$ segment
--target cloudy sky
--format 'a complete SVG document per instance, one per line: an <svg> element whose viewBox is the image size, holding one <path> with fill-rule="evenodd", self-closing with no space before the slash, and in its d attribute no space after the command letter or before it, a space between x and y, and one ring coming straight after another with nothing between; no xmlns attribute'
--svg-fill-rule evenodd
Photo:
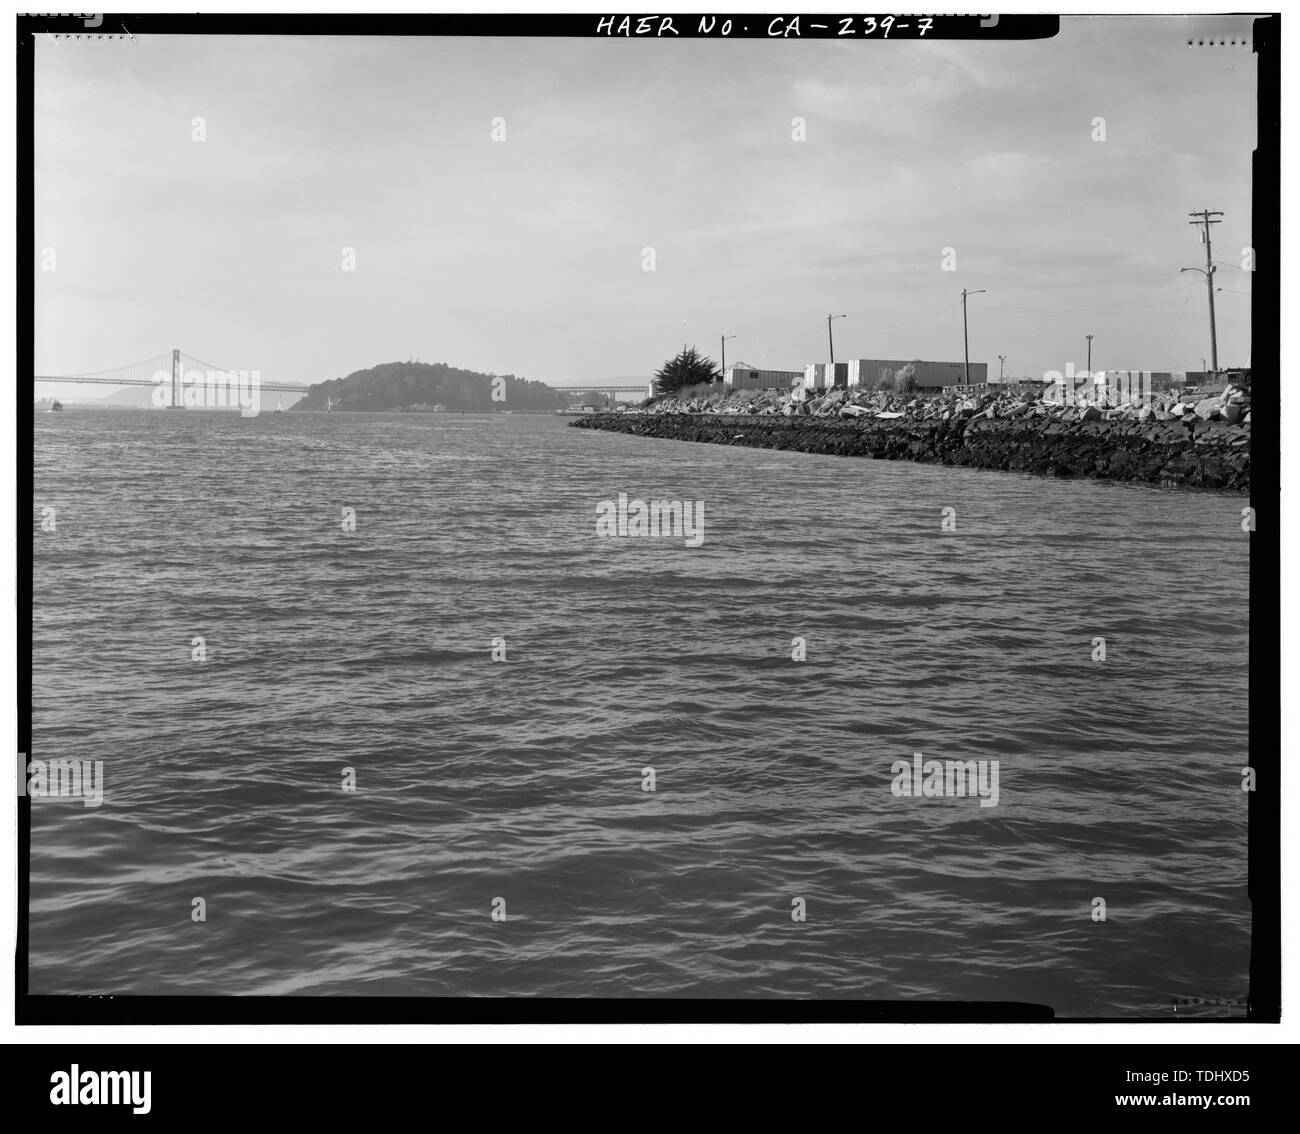
<svg viewBox="0 0 1300 1134"><path fill-rule="evenodd" d="M1076 17L1050 42L492 40L184 37L72 43L36 39L36 256L54 248L56 270L36 272L37 373L89 373L176 348L223 367L260 370L264 380L313 382L406 357L563 383L648 374L686 341L715 356L724 331L729 359L782 370L826 359L825 314L835 312L835 357L961 359L960 288L988 289L970 300L970 358L1026 375L1083 361L1090 331L1095 368L1197 369L1209 346L1204 278L1178 269L1205 261L1189 211L1210 207L1227 214L1214 230L1221 365L1249 363L1249 275L1237 267L1250 240L1250 172L1255 133L1255 61L1248 47L1188 49L1189 24L1180 18ZM944 248L955 250L956 272L942 270ZM355 272L343 272L344 248L355 249Z"/></svg>

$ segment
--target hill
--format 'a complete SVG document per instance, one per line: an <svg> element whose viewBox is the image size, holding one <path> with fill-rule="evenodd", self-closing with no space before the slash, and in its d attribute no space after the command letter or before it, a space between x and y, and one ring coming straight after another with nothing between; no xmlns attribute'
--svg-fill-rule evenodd
<svg viewBox="0 0 1300 1134"><path fill-rule="evenodd" d="M448 411L489 412L508 410L545 412L565 407L569 399L545 383L519 378L513 375L498 376L452 367L445 363L389 362L310 386L304 398L291 408L298 410L326 410L331 399L335 411L432 411L437 407ZM502 391L493 400L494 388Z"/></svg>
<svg viewBox="0 0 1300 1134"><path fill-rule="evenodd" d="M97 400L101 405L114 408L154 408L153 399L156 387L151 386L128 386ZM261 411L275 408L277 398L282 398L287 408L291 408L289 403L299 395L287 392L263 392L261 396Z"/></svg>

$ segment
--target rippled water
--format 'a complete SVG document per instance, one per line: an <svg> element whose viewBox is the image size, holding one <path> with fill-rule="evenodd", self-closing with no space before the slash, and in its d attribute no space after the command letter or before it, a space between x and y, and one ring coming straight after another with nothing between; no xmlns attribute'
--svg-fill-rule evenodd
<svg viewBox="0 0 1300 1134"><path fill-rule="evenodd" d="M31 992L984 999L1035 1001L1066 1015L1167 1016L1170 997L1245 997L1250 953L1246 878L1247 544L1235 496L660 441L566 428L562 419L512 416L68 412L36 421L33 759L102 760L105 801L32 800ZM596 505L619 494L705 502L705 541L595 537ZM927 758L999 760L1000 802L894 796L890 765L919 751ZM56 507L56 532L38 530L45 506ZM945 507L956 509L957 531L940 530ZM492 638L505 638L506 661L492 661ZM806 639L806 661L791 660L793 638Z"/></svg>

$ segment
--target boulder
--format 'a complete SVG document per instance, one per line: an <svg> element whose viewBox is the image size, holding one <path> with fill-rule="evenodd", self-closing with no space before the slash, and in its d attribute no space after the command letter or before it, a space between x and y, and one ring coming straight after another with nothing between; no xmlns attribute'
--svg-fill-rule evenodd
<svg viewBox="0 0 1300 1134"><path fill-rule="evenodd" d="M1194 410L1197 416L1205 420L1211 420L1213 415L1217 413L1221 403L1217 397L1203 399L1195 405Z"/></svg>

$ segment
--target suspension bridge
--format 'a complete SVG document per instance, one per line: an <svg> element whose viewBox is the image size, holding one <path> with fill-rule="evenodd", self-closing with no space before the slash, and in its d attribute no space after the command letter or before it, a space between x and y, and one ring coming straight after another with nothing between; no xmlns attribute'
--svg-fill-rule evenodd
<svg viewBox="0 0 1300 1134"><path fill-rule="evenodd" d="M93 371L84 375L34 375L35 382L67 382L74 385L111 386L169 386L169 406L182 407L192 403L193 391L215 385L250 386L250 371L236 371L208 363L179 349L171 351L106 371ZM559 393L576 399L591 394L607 394L616 399L623 395L646 396L646 385L593 385L551 386ZM259 381L255 382L258 390L287 394L307 395L307 386L293 386L280 382ZM186 388L191 389L191 401L186 400Z"/></svg>
<svg viewBox="0 0 1300 1134"><path fill-rule="evenodd" d="M178 349L109 370L73 375L34 375L34 382L43 382L121 386L160 386L169 382L171 407L185 406L184 386L219 382L222 376L239 376L247 384L250 372L232 370L207 363ZM263 391L287 392L303 395L307 393L307 386L259 381L256 386Z"/></svg>
<svg viewBox="0 0 1300 1134"><path fill-rule="evenodd" d="M170 406L184 406L184 385L196 385L200 378L210 383L215 375L248 374L213 365L177 349L170 352L108 370L72 375L34 375L35 382L124 386L145 386L154 387L170 383ZM645 383L637 385L609 384L553 385L557 392L575 397L597 394L646 396L647 387ZM258 381L260 391L291 393L306 396L307 386Z"/></svg>

